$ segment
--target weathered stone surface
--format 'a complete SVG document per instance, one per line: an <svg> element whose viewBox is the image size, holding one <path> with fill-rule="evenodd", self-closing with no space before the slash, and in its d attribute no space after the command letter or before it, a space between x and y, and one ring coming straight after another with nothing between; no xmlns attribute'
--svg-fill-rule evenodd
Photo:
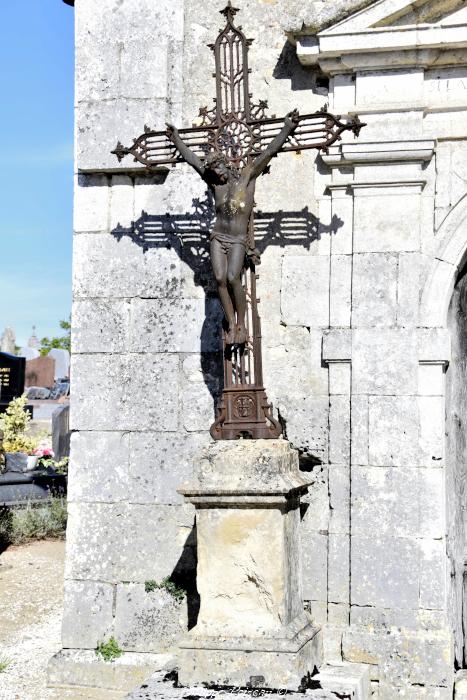
<svg viewBox="0 0 467 700"><path fill-rule="evenodd" d="M330 395L350 395L351 385L351 368L350 361L328 361L329 375L329 391Z"/></svg>
<svg viewBox="0 0 467 700"><path fill-rule="evenodd" d="M350 617L350 605L343 603L329 603L328 608L328 617L329 627L335 626L348 626ZM339 645L339 654L340 652L340 643ZM341 629L340 627L336 628Z"/></svg>
<svg viewBox="0 0 467 700"><path fill-rule="evenodd" d="M306 537L305 533L310 533L328 530L330 513L329 510L329 490L330 486L328 482L328 467L318 464L311 467L306 459L299 462L299 467L304 476L311 482L308 489L308 493L304 494L301 499L301 520L302 536Z"/></svg>
<svg viewBox="0 0 467 700"><path fill-rule="evenodd" d="M380 194L373 196L372 186L368 185L366 192L371 196L363 196L366 190L359 190L354 202L354 240L355 252L382 252L403 251L408 252L420 250L420 231L419 214L420 200L418 187L414 187L411 193L409 188L402 185L396 188L388 187L386 191L380 188ZM387 211L391 211L392 215L387 217Z"/></svg>
<svg viewBox="0 0 467 700"><path fill-rule="evenodd" d="M389 329L357 329L353 332L352 343L352 390L354 394L417 394L417 376L418 364L416 358L416 336L412 331Z"/></svg>
<svg viewBox="0 0 467 700"><path fill-rule="evenodd" d="M271 399L276 403L276 397L285 395L290 397L295 396L299 400L310 395L326 395L328 391L328 372L321 362L322 332L305 328L274 326L274 331L272 336L268 338L263 351L263 367L265 382Z"/></svg>
<svg viewBox="0 0 467 700"><path fill-rule="evenodd" d="M73 326L72 339L74 353L122 353L129 349L130 304L128 300L93 299L91 300L75 301L73 305Z"/></svg>
<svg viewBox="0 0 467 700"><path fill-rule="evenodd" d="M419 560L418 544L412 539L378 535L376 536L353 536L351 542L351 603L358 605L370 605L378 607L413 608L418 607L419 593Z"/></svg>
<svg viewBox="0 0 467 700"><path fill-rule="evenodd" d="M419 441L420 455L420 463L429 466L439 466L443 463L445 454L445 430L444 426L445 406L444 401L442 397L419 397L417 401L418 405L418 412L420 423L420 437Z"/></svg>
<svg viewBox="0 0 467 700"><path fill-rule="evenodd" d="M288 255L283 258L282 269L281 310L282 321L287 325L300 325L308 327L329 327L329 258L325 256L300 256Z"/></svg>
<svg viewBox="0 0 467 700"><path fill-rule="evenodd" d="M330 510L329 527L329 532L335 534L348 534L349 530L350 516L350 470L349 466L333 466L329 470L328 474L329 492L329 506Z"/></svg>
<svg viewBox="0 0 467 700"><path fill-rule="evenodd" d="M68 480L68 502L107 502L111 503L127 500L128 496L129 448L129 434L120 432L83 431L73 433L71 437L71 461Z"/></svg>
<svg viewBox="0 0 467 700"><path fill-rule="evenodd" d="M332 396L330 400L329 415L329 463L340 465L349 463L350 457L350 401L348 396Z"/></svg>
<svg viewBox="0 0 467 700"><path fill-rule="evenodd" d="M146 251L127 236L118 237L109 233L95 234L75 234L73 247L74 255L73 280L73 289L74 299L87 298L121 298L138 296L152 298L173 298L180 295L180 260L175 250L164 247L150 248Z"/></svg>
<svg viewBox="0 0 467 700"><path fill-rule="evenodd" d="M326 398L307 397L300 400L294 400L294 397L284 397L276 404L281 416L285 421L287 438L295 448L316 459L321 463L326 463L328 451L328 434L327 430L328 422L329 404Z"/></svg>
<svg viewBox="0 0 467 700"><path fill-rule="evenodd" d="M430 685L424 686L417 684L414 685L397 687L388 683L378 683L378 700L391 700L394 698L403 698L406 700L451 700L452 696L452 692L451 688L432 686Z"/></svg>
<svg viewBox="0 0 467 700"><path fill-rule="evenodd" d="M120 691L130 691L140 684L154 672L167 666L173 666L173 657L167 654L146 654L126 653L111 662L104 662L96 655L94 650L78 649L66 649L55 654L49 662L47 670L48 686L61 688L78 686L82 688L101 688Z"/></svg>
<svg viewBox="0 0 467 700"><path fill-rule="evenodd" d="M350 329L344 329L336 328L323 332L323 349L322 354L324 362L333 361L350 361L352 349L352 334Z"/></svg>
<svg viewBox="0 0 467 700"><path fill-rule="evenodd" d="M75 191L74 216L74 228L75 232L101 232L109 230L109 185L107 177L103 175L85 175L83 174L78 176Z"/></svg>
<svg viewBox="0 0 467 700"><path fill-rule="evenodd" d="M420 608L414 609L383 608L370 606L357 606L350 606L350 624L356 627L366 628L366 631L385 630L395 627L403 630L424 631L429 632L438 631L442 631L446 624L446 615L440 611L432 610L424 610Z"/></svg>
<svg viewBox="0 0 467 700"><path fill-rule="evenodd" d="M351 463L356 464L365 465L369 463L369 398L365 395L353 395L351 399Z"/></svg>
<svg viewBox="0 0 467 700"><path fill-rule="evenodd" d="M171 505L184 502L182 498L177 492L180 484L191 478L195 464L202 449L210 443L211 437L205 432L187 435L160 433L150 433L144 434L134 433L130 434L129 484L129 492L135 491L135 498L140 503L158 503Z"/></svg>
<svg viewBox="0 0 467 700"><path fill-rule="evenodd" d="M86 580L94 578L104 582L115 583L122 581L143 582L147 580L160 580L172 574L175 569L189 572L194 570L194 559L192 530L194 518L191 508L186 506L142 505L133 504L71 503L69 507L69 517L67 533L68 545L73 550L73 557L68 559L66 565L66 578Z"/></svg>
<svg viewBox="0 0 467 700"><path fill-rule="evenodd" d="M68 498L69 502L96 502L107 503L126 502L144 504L182 504L182 499L176 490L182 482L191 476L195 460L201 449L211 439L204 433L183 436L176 433L128 433L104 431L82 431L72 435L72 460L69 477Z"/></svg>
<svg viewBox="0 0 467 700"><path fill-rule="evenodd" d="M347 693L352 689L355 700L366 700L370 695L370 681L368 667L363 664L351 664L342 663L326 666L317 674L316 679L322 688L335 693Z"/></svg>
<svg viewBox="0 0 467 700"><path fill-rule="evenodd" d="M442 538L445 532L444 505L436 499L437 495L442 491L443 474L441 470L406 467L353 467L352 472L352 532L362 535L370 531L374 523L378 521L378 533L383 534L392 534L397 536Z"/></svg>
<svg viewBox="0 0 467 700"><path fill-rule="evenodd" d="M266 651L256 650L248 638L242 638L242 648L220 650L215 648L197 649L182 648L179 654L180 665L179 678L182 685L198 685L205 683L238 687L243 688L250 684L252 677L262 675L264 679L261 683L263 687L270 689L298 690L304 677L313 669L322 663L321 633L315 633L314 637L298 649L284 653L273 649Z"/></svg>
<svg viewBox="0 0 467 700"><path fill-rule="evenodd" d="M108 638L112 629L114 588L111 584L88 580L84 581L66 580L65 586L64 613L62 623L62 644L64 648L72 648L95 649L98 643Z"/></svg>
<svg viewBox="0 0 467 700"><path fill-rule="evenodd" d="M328 576L328 536L315 532L309 532L304 531L302 534L302 575L303 595L305 600L318 601L327 601Z"/></svg>
<svg viewBox="0 0 467 700"><path fill-rule="evenodd" d="M186 601L178 601L164 589L158 589L146 592L144 584L122 583L117 586L115 616L113 632L121 648L126 651L155 652L165 651L175 646L186 629L187 625L186 612Z"/></svg>
<svg viewBox="0 0 467 700"><path fill-rule="evenodd" d="M71 425L73 429L86 430L145 430L152 429L156 426L161 430L176 430L178 426L178 356L171 354L135 354L118 355L75 355L72 360L72 371L75 383L74 396L71 411Z"/></svg>
<svg viewBox="0 0 467 700"><path fill-rule="evenodd" d="M396 321L397 299L397 283L398 261L397 254L366 253L353 255L352 288L352 326L357 327L383 327L394 326ZM357 352L355 358L360 357Z"/></svg>
<svg viewBox="0 0 467 700"><path fill-rule="evenodd" d="M395 630L376 632L361 631L355 629L344 632L343 638L343 653L346 660L359 663L366 663L372 665L371 674L382 682L396 687L417 684L424 686L438 686L451 688L453 679L453 663L451 634L447 632L412 632Z"/></svg>
<svg viewBox="0 0 467 700"><path fill-rule="evenodd" d="M407 536L422 536L420 529L420 505L419 496L423 486L423 478L425 470L415 468L395 467L353 467L352 472L352 533L362 535L369 533L378 522L378 535Z"/></svg>
<svg viewBox="0 0 467 700"><path fill-rule="evenodd" d="M134 211L134 202L135 194L134 179L126 175L113 175L110 180L110 195L109 230L113 231L118 227L131 228L135 218Z"/></svg>
<svg viewBox="0 0 467 700"><path fill-rule="evenodd" d="M369 463L378 466L415 466L420 464L419 433L418 407L416 397L398 396L369 396Z"/></svg>
<svg viewBox="0 0 467 700"><path fill-rule="evenodd" d="M351 297L352 281L352 255L331 255L331 261L330 294L330 326L350 326L352 301Z"/></svg>
<svg viewBox="0 0 467 700"><path fill-rule="evenodd" d="M128 350L135 352L182 352L186 353L218 351L220 346L220 330L223 314L218 299L180 299L134 299L131 304L131 321L129 327Z"/></svg>
<svg viewBox="0 0 467 700"><path fill-rule="evenodd" d="M445 540L432 540L424 539L420 541L420 607L436 610L437 609L442 610L446 599L446 561L445 557L446 545Z"/></svg>
<svg viewBox="0 0 467 700"><path fill-rule="evenodd" d="M419 363L418 372L418 393L422 396L444 396L445 388L445 370L444 363Z"/></svg>
<svg viewBox="0 0 467 700"><path fill-rule="evenodd" d="M416 253L400 253L398 257L397 300L397 325L403 327L414 327L418 324L419 314L419 296L421 267L420 260L420 256Z"/></svg>
<svg viewBox="0 0 467 700"><path fill-rule="evenodd" d="M340 603L349 604L350 559L350 539L348 535L336 534L330 534L328 542L328 600L334 603Z"/></svg>
<svg viewBox="0 0 467 700"><path fill-rule="evenodd" d="M182 413L182 418L183 426L186 431L208 431L216 417L215 405L215 398L218 394L217 388L208 386L202 382L185 383L183 394Z"/></svg>

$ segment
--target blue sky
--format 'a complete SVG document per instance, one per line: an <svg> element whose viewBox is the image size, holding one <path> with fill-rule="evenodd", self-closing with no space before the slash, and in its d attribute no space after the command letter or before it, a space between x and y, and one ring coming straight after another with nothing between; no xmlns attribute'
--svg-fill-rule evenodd
<svg viewBox="0 0 467 700"><path fill-rule="evenodd" d="M0 335L7 324L14 328L19 346L26 342L35 323L38 337L60 334L59 320L68 317L71 306L71 261L73 170L73 112L74 10L59 0L2 0L0 11L0 92L3 96L0 114L0 244L1 255L0 278Z"/></svg>

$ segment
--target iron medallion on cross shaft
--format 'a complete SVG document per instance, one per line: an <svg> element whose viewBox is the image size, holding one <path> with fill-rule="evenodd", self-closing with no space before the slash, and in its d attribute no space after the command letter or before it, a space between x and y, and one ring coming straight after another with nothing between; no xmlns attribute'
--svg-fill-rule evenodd
<svg viewBox="0 0 467 700"><path fill-rule="evenodd" d="M199 114L200 126L180 130L168 123L166 131L153 131L147 127L128 149L119 143L113 152L119 160L129 154L149 170L162 165L186 162L195 169L206 183L214 197L216 217L210 239L211 261L225 318L223 337L224 369L224 387L211 433L213 439L276 438L282 433L281 426L274 417L263 384L261 345L261 327L256 289L257 274L254 267L259 263L259 254L255 246L254 225L254 196L257 177L265 172L272 157L282 152L315 149L326 151L346 131L352 131L357 137L363 125L357 118L335 116L324 110L301 116L295 109L283 118L266 117L267 102L252 103L249 87L248 49L252 41L244 36L241 26L234 26L234 16L238 11L230 2L221 12L226 18L226 25L211 46L215 57L216 96L213 108L201 107Z"/></svg>

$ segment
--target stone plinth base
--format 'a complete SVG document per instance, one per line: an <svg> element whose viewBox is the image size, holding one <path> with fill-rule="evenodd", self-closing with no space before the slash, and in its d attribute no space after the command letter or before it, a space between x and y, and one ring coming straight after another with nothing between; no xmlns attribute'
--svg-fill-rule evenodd
<svg viewBox="0 0 467 700"><path fill-rule="evenodd" d="M201 602L197 625L180 644L179 667L180 682L187 686L200 683L297 690L305 677L321 664L321 635L302 606L299 530L300 526L300 496L307 491L308 482L298 469L298 456L286 440L245 440L241 441L221 441L207 447L198 463L193 483L183 485L180 491L196 508L198 553L197 584Z"/></svg>
<svg viewBox="0 0 467 700"><path fill-rule="evenodd" d="M56 653L49 662L47 670L48 687L79 687L102 688L110 690L129 691L133 690L137 685L142 683L156 671L164 668L173 666L173 657L168 654L125 653L120 657L111 662L106 662L99 658L93 650L76 650L68 649Z"/></svg>
<svg viewBox="0 0 467 700"><path fill-rule="evenodd" d="M294 640L283 637L226 639L210 637L196 637L188 638L180 645L179 664L179 683L184 686L206 683L216 685L297 690L312 671L320 666L322 659L322 646L321 631L308 622Z"/></svg>

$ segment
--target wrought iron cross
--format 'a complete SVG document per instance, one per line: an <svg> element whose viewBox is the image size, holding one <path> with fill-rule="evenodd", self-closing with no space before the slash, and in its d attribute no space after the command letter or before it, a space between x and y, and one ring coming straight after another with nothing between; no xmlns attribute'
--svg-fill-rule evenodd
<svg viewBox="0 0 467 700"><path fill-rule="evenodd" d="M214 44L210 45L215 57L216 96L213 108L201 107L199 114L200 125L178 131L183 144L191 150L200 166L214 157L222 157L232 171L241 173L254 166L256 159L283 134L284 118L266 117L267 102L252 103L249 88L248 50L251 42L234 23L234 16L238 11L230 2L221 12L226 18L226 26L219 34ZM245 258L242 277L243 287L246 294L247 308L245 316L246 342L234 342L225 328L223 335L224 370L224 386L217 410L217 417L210 430L213 439L264 438L276 438L282 433L281 427L274 417L263 384L261 344L261 329L256 288L255 255ZM309 149L327 150L346 131L352 131L357 137L363 125L357 118L335 116L324 110L296 117L293 130L276 152L299 151ZM185 160L166 131L154 131L145 126L144 133L135 139L132 147L125 147L119 142L113 152L120 161L128 154L151 170L161 165L174 164ZM254 217L252 212L246 234L247 250L254 251Z"/></svg>

